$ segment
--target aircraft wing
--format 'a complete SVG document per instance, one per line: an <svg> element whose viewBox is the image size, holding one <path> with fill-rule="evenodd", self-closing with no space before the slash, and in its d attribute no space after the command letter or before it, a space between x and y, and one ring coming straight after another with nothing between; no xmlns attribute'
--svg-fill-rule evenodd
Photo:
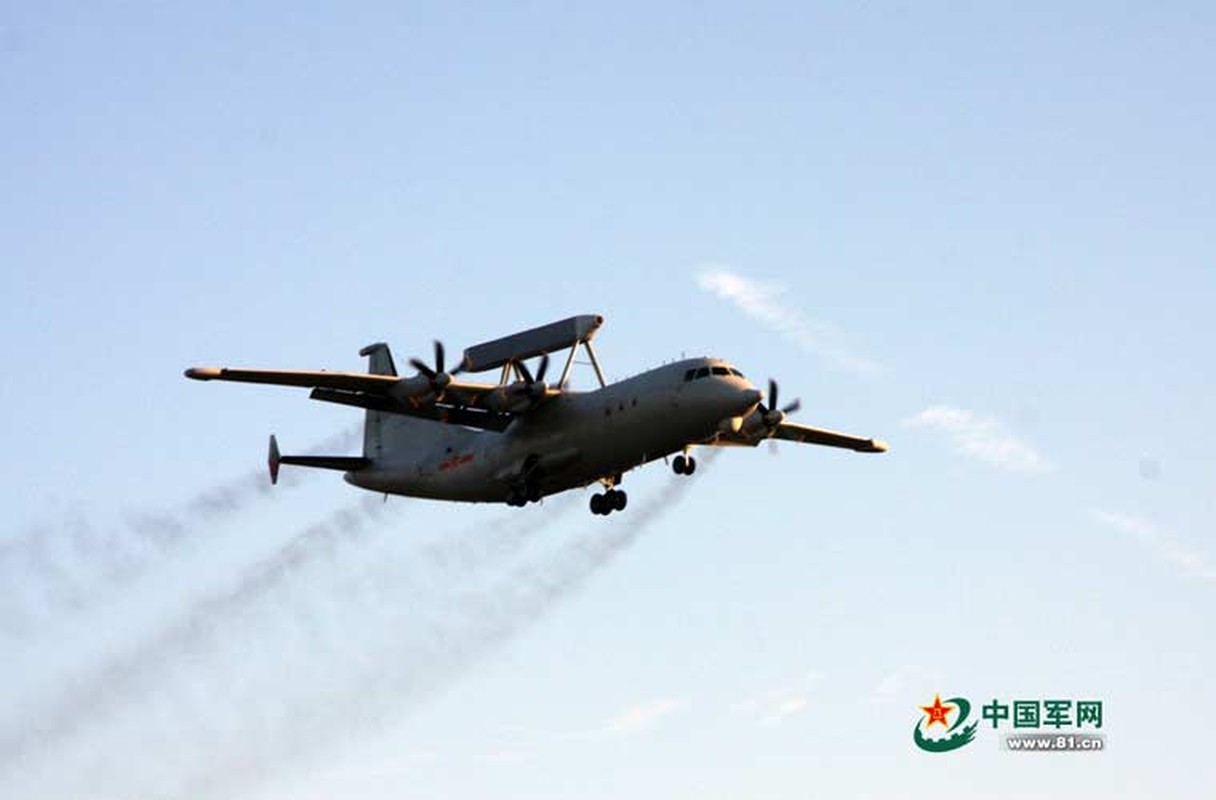
<svg viewBox="0 0 1216 800"><path fill-rule="evenodd" d="M323 371L241 369L214 367L196 367L185 370L185 376L197 380L217 380L314 388L324 388L345 391L366 392L376 394L385 394L401 380L396 376Z"/></svg>
<svg viewBox="0 0 1216 800"><path fill-rule="evenodd" d="M505 412L496 412L474 406L444 402L414 403L397 400L391 397L360 392L351 392L319 387L310 392L311 399L431 420L437 422L454 424L486 430L504 431L515 416Z"/></svg>
<svg viewBox="0 0 1216 800"><path fill-rule="evenodd" d="M186 377L203 381L215 380L311 388L312 399L485 429L502 431L522 411L494 410L487 401L489 395L502 387L495 385L452 380L437 399L428 380L422 376L404 377L393 375L323 371L275 370L211 367L195 367L185 371ZM560 389L547 387L541 399L549 399L562 393Z"/></svg>
<svg viewBox="0 0 1216 800"><path fill-rule="evenodd" d="M877 453L888 451L888 446L884 441L858 437L834 431L787 422L783 422L776 427L773 434L774 438L853 450L857 452Z"/></svg>

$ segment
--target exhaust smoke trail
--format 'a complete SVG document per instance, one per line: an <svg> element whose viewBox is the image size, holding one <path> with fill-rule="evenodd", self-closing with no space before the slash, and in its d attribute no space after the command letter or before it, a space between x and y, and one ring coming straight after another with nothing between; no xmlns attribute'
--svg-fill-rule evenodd
<svg viewBox="0 0 1216 800"><path fill-rule="evenodd" d="M0 739L0 770L23 773L37 785L87 786L91 796L225 797L264 781L320 748L377 730L509 641L627 548L682 497L689 484L681 479L631 507L627 516L602 523L553 548L535 542L534 532L560 516L565 504L536 515L515 511L509 521L478 525L405 553L386 552L383 542L362 549L372 564L356 564L346 543L374 511L365 505L349 519L316 526L244 578L231 592L199 606L189 616L73 692L61 706ZM122 777L112 770L129 737L140 761L125 757Z"/></svg>
<svg viewBox="0 0 1216 800"><path fill-rule="evenodd" d="M520 565L508 573L496 588L474 601L491 601L473 610L471 615L484 619L496 620L485 626L487 633L484 644L509 638L537 619L568 595L581 588L589 578L636 542L649 526L674 508L691 486L688 480L677 480L629 511L629 516L621 521L621 526L607 531L593 531L566 544L543 562ZM707 471L720 452L710 448L701 459L702 469Z"/></svg>
<svg viewBox="0 0 1216 800"><path fill-rule="evenodd" d="M91 672L87 679L73 680L74 689L50 709L28 708L22 723L0 734L0 767L15 763L34 750L49 747L74 734L81 725L103 717L124 705L139 701L161 673L170 672L182 658L221 649L224 643L219 637L226 626L240 625L249 610L277 594L290 593L293 581L304 571L334 562L349 545L366 544L371 533L370 524L386 522L386 508L379 496L367 496L338 510L289 541L278 552L252 566L233 588L198 603L182 618L120 657ZM402 575L421 570L450 579L473 573L510 556L568 507L568 498L560 498L539 520L525 510L489 523L471 527L407 554L410 563L394 562L394 583L402 587ZM280 616L285 604L273 604L273 611ZM303 620L304 627L312 627L312 621ZM494 535L485 537L487 526Z"/></svg>
<svg viewBox="0 0 1216 800"><path fill-rule="evenodd" d="M76 614L100 596L133 583L166 558L176 553L199 527L231 517L270 495L271 488L263 470L251 470L243 475L201 492L168 511L130 513L116 529L98 529L82 518L54 527L42 525L23 537L0 547L0 584L8 588L0 597L0 635L25 639L47 624L48 619ZM344 452L357 442L361 428L351 428L308 448L307 453ZM291 488L302 483L301 470L284 474L280 484Z"/></svg>
<svg viewBox="0 0 1216 800"><path fill-rule="evenodd" d="M0 765L11 763L34 747L51 744L83 720L103 714L107 708L130 698L139 678L172 654L188 652L215 630L215 623L226 613L232 614L266 587L280 581L300 564L331 554L341 539L354 540L364 533L366 518L376 519L384 508L377 498L363 497L358 503L339 509L321 522L307 528L274 556L256 564L232 590L200 602L179 623L164 629L122 658L106 664L86 681L73 681L72 691L51 711L31 709L17 728L0 734Z"/></svg>
<svg viewBox="0 0 1216 800"><path fill-rule="evenodd" d="M435 604L427 628L417 637L382 637L387 625L377 626L376 655L362 660L367 672L349 677L343 694L327 705L299 704L285 720L283 737L265 737L258 741L259 751L242 751L242 764L210 762L211 769L189 785L187 796L228 797L237 791L266 781L272 771L290 767L327 745L379 730L408 710L409 706L436 692L528 628L637 541L650 526L678 504L692 484L678 479L635 507L612 528L595 527L565 543L544 557L517 565L486 586L453 593L449 603ZM370 615L390 605L393 587L377 580L376 588L357 613ZM701 462L706 471L720 452L711 448Z"/></svg>

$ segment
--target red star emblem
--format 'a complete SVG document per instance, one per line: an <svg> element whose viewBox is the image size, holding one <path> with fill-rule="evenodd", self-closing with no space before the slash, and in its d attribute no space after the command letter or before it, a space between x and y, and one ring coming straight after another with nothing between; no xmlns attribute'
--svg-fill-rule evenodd
<svg viewBox="0 0 1216 800"><path fill-rule="evenodd" d="M939 723L948 728L949 726L947 716L957 708L952 705L946 705L941 702L940 695L935 695L935 699L933 705L920 707L928 716L928 721L925 727L928 728L935 723Z"/></svg>

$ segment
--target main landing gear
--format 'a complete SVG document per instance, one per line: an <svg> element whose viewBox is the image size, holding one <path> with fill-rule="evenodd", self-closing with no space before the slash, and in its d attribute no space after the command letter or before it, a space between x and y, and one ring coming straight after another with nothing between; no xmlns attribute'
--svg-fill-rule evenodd
<svg viewBox="0 0 1216 800"><path fill-rule="evenodd" d="M692 475L696 469L696 460L691 456L679 455L674 458L672 466L674 473L680 475Z"/></svg>
<svg viewBox="0 0 1216 800"><path fill-rule="evenodd" d="M625 509L627 504L627 494L621 490L610 488L603 494L594 494L590 500L590 510L597 515L607 515L614 511L621 511Z"/></svg>
<svg viewBox="0 0 1216 800"><path fill-rule="evenodd" d="M506 501L509 506L520 507L524 506L530 502L538 502L541 498L541 493L539 488L533 483L512 487Z"/></svg>

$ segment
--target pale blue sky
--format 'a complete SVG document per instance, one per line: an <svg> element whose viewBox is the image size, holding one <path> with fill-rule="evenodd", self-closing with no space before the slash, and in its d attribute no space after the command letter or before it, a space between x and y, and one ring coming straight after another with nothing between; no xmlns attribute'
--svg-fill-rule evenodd
<svg viewBox="0 0 1216 800"><path fill-rule="evenodd" d="M1212 532L1213 260L1216 14L1208 4L1028 4L576 4L363 5L11 5L0 14L0 296L1 410L8 423L0 651L8 665L0 715L0 787L27 798L118 795L292 797L735 797L878 796L1201 797L1216 780L1205 739L1213 695L1216 546ZM660 517L639 523L676 478L659 463L627 477L631 508L607 520L590 516L583 495L521 511L391 499L353 535L307 536L290 571L256 572L310 525L361 498L336 475L309 475L268 495L247 488L272 430L291 451L357 424L356 411L313 403L292 389L194 384L180 375L191 364L357 369L359 346L386 339L402 363L440 337L453 349L578 312L607 316L596 345L611 378L687 354L714 354L804 400L798 421L887 438L892 452L872 457L792 445L722 453ZM938 694L982 699L1102 698L1110 752L1032 757L1001 752L991 731L959 752L930 757L911 744L917 709ZM191 500L217 484L238 487L237 512L203 517ZM618 557L591 569L586 553L637 535ZM169 543L160 510L195 524ZM578 590L544 595L559 578Z"/></svg>

